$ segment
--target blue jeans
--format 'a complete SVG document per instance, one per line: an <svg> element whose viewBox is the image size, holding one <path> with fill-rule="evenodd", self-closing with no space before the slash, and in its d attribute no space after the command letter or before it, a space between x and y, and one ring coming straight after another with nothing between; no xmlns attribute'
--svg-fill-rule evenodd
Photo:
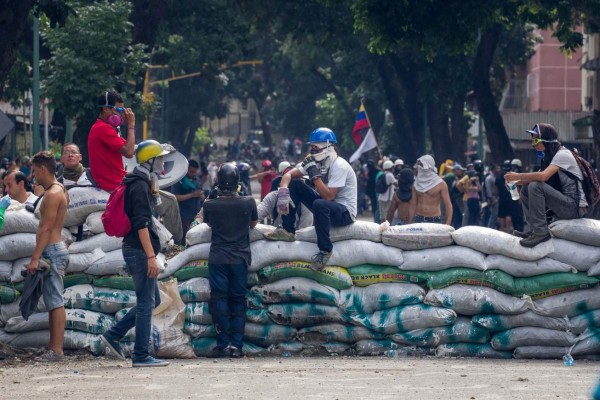
<svg viewBox="0 0 600 400"><path fill-rule="evenodd" d="M440 216L436 216L428 217L419 215L415 215L413 219L413 223L443 223L441 222L441 218Z"/></svg>
<svg viewBox="0 0 600 400"><path fill-rule="evenodd" d="M247 267L245 263L235 264L218 264L209 262L209 282L211 293L209 307L217 335L217 347L223 349L230 345L242 349L245 323L246 319L246 302L245 298L247 289Z"/></svg>
<svg viewBox="0 0 600 400"><path fill-rule="evenodd" d="M299 180L292 180L289 185L290 197L296 206L303 204L312 211L317 239L317 244L320 251L331 252L333 248L329 235L331 226L345 226L354 223L346 207L334 201L322 199L318 192L317 192ZM295 209L290 206L290 210L288 214L282 217L282 225L285 230L292 233L295 233L295 220L296 216Z"/></svg>
<svg viewBox="0 0 600 400"><path fill-rule="evenodd" d="M129 330L135 326L135 342L132 360L135 361L142 360L149 356L149 347L151 330L152 326L151 321L153 309L157 307L160 303L160 294L156 279L147 277L148 268L147 257L144 251L141 249L129 246L124 244L122 249L125 262L129 273L133 278L137 300L136 306L130 309L126 315L115 325L108 331L104 333L104 336L114 341L118 342Z"/></svg>
<svg viewBox="0 0 600 400"><path fill-rule="evenodd" d="M64 306L64 301L63 294L64 288L63 277L69 262L67 247L64 242L58 242L47 246L43 252L42 256L50 262L51 266L49 273L42 278L42 291L44 302L48 311L50 311Z"/></svg>

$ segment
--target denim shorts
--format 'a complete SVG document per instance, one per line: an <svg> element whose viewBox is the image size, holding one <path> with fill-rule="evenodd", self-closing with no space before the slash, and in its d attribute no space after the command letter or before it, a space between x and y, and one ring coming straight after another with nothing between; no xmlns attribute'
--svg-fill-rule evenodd
<svg viewBox="0 0 600 400"><path fill-rule="evenodd" d="M67 248L64 242L57 243L48 245L43 252L42 257L46 259L50 262L51 266L49 273L44 275L43 280L42 290L44 302L48 311L64 306L64 300L63 296L64 288L63 277L69 261Z"/></svg>

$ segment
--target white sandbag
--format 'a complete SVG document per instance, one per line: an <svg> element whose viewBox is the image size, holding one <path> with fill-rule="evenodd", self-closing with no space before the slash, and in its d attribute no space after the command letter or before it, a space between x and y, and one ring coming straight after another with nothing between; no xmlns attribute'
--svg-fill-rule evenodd
<svg viewBox="0 0 600 400"><path fill-rule="evenodd" d="M325 343L320 343L319 346L333 356L342 354L350 350L350 345L346 343L334 342L327 342Z"/></svg>
<svg viewBox="0 0 600 400"><path fill-rule="evenodd" d="M586 330L590 328L600 328L600 310L593 310L577 315L569 319L569 330L575 334L581 334Z"/></svg>
<svg viewBox="0 0 600 400"><path fill-rule="evenodd" d="M0 261L11 261L22 258L31 256L35 248L36 238L36 233L19 233L0 237Z"/></svg>
<svg viewBox="0 0 600 400"><path fill-rule="evenodd" d="M485 270L494 269L501 270L514 277L529 277L548 273L561 272L571 272L576 273L577 269L570 265L548 257L545 257L535 261L524 261L500 255L490 255L485 258Z"/></svg>
<svg viewBox="0 0 600 400"><path fill-rule="evenodd" d="M246 311L246 321L253 322L259 324L269 324L273 323L268 314L268 310L263 308L259 309L255 309L247 308Z"/></svg>
<svg viewBox="0 0 600 400"><path fill-rule="evenodd" d="M152 218L154 225L154 227L160 243L161 249L164 250L173 244L172 240L173 236L171 232L157 219L154 217Z"/></svg>
<svg viewBox="0 0 600 400"><path fill-rule="evenodd" d="M48 345L50 337L50 330L42 330L40 331L35 331L18 334L14 334L14 338L10 342L10 346L18 348L42 348ZM97 336L89 333L71 330L65 330L63 345L64 350L91 350L93 342L97 340Z"/></svg>
<svg viewBox="0 0 600 400"><path fill-rule="evenodd" d="M402 250L379 243L363 240L346 240L334 243L332 256L327 265L347 267L368 263L373 264L397 266L403 264ZM319 251L316 244L297 241L293 242L271 241L257 241L251 244L252 260L250 271L254 272L265 266L278 262L293 261L305 261L310 262L312 257Z"/></svg>
<svg viewBox="0 0 600 400"><path fill-rule="evenodd" d="M533 311L541 315L556 317L571 317L592 310L600 308L600 286L594 288L564 293L557 295L534 301Z"/></svg>
<svg viewBox="0 0 600 400"><path fill-rule="evenodd" d="M552 241L544 242L532 248L527 248L520 245L520 238L501 231L496 230L485 227L473 226L467 226L459 229L452 233L452 237L456 243L463 246L472 248L486 254L498 254L517 259L528 261L534 261L546 256L554 251Z"/></svg>
<svg viewBox="0 0 600 400"><path fill-rule="evenodd" d="M21 276L21 272L26 270L28 265L31 261L31 257L24 257L26 258L21 258L14 261L12 267L11 282L16 283L24 281L25 277Z"/></svg>
<svg viewBox="0 0 600 400"><path fill-rule="evenodd" d="M582 218L580 219L558 220L550 224L548 228L552 236L570 241L572 241L592 246L600 247L600 221L592 219Z"/></svg>
<svg viewBox="0 0 600 400"><path fill-rule="evenodd" d="M363 287L353 286L352 288L340 291L338 306L345 314L368 314L377 311L405 305L421 303L425 296L425 290L421 287L417 285L408 283L379 283Z"/></svg>
<svg viewBox="0 0 600 400"><path fill-rule="evenodd" d="M498 351L492 348L490 344L458 343L451 343L438 346L436 349L436 356L441 357L467 357L478 358L501 359L512 359L512 352L508 351Z"/></svg>
<svg viewBox="0 0 600 400"><path fill-rule="evenodd" d="M348 318L354 324L365 327L380 333L391 334L425 328L450 325L456 320L457 315L453 310L425 305L426 304L417 304L380 311L369 314L352 315Z"/></svg>
<svg viewBox="0 0 600 400"><path fill-rule="evenodd" d="M472 315L484 313L511 314L521 314L528 310L531 304L531 300L525 300L501 293L495 290L490 288L465 285L452 285L446 288L431 290L428 292L423 302L435 306L451 308L458 314L473 316Z"/></svg>
<svg viewBox="0 0 600 400"><path fill-rule="evenodd" d="M398 266L401 270L412 271L440 271L448 268L457 267L463 267L481 270L485 270L485 256L480 252L466 247L458 246L446 246L446 247L430 249L409 251L404 251L403 256L404 262Z"/></svg>
<svg viewBox="0 0 600 400"><path fill-rule="evenodd" d="M330 240L333 242L356 239L357 240L365 240L373 242L382 242L382 232L389 227L384 224L377 224L372 222L362 221L356 221L349 225L341 227L330 227ZM310 226L302 229L296 230L295 237L296 241L302 241L306 242L317 243L317 238L314 226Z"/></svg>
<svg viewBox="0 0 600 400"><path fill-rule="evenodd" d="M101 334L110 329L114 324L114 318L110 315L87 310L75 309L66 309L66 329L70 329L95 334ZM17 316L10 319L6 322L5 331L13 333L20 333L38 330L44 330L49 329L49 313L36 313L31 315L26 322L22 316Z"/></svg>
<svg viewBox="0 0 600 400"><path fill-rule="evenodd" d="M188 303L185 303L185 320L189 322L200 324L209 324L213 323L212 317L210 313L208 302L192 302Z"/></svg>
<svg viewBox="0 0 600 400"><path fill-rule="evenodd" d="M568 353L569 347L541 346L522 346L514 349L513 355L515 359L561 359L564 355Z"/></svg>
<svg viewBox="0 0 600 400"><path fill-rule="evenodd" d="M553 238L552 241L555 250L548 255L548 257L573 266L579 271L587 271L592 267L600 262L600 248L586 245L566 240Z"/></svg>
<svg viewBox="0 0 600 400"><path fill-rule="evenodd" d="M123 250L119 249L108 252L101 258L93 262L85 271L86 274L94 275L98 276L111 275L126 275L125 263L122 251Z"/></svg>
<svg viewBox="0 0 600 400"><path fill-rule="evenodd" d="M207 302L210 298L210 287L208 279L199 277L200 278L193 278L185 281L178 284L180 296L183 302Z"/></svg>
<svg viewBox="0 0 600 400"><path fill-rule="evenodd" d="M362 356L376 356L383 355L390 350L404 350L404 346L402 346L395 342L389 339L374 340L370 339L363 340L356 341L354 348L357 355Z"/></svg>
<svg viewBox="0 0 600 400"><path fill-rule="evenodd" d="M186 245L191 246L203 243L211 243L211 229L209 225L205 223L201 223L193 227L187 232L186 237ZM273 226L260 224L257 224L254 229L250 229L250 242L264 239L264 234L272 231L277 227Z"/></svg>
<svg viewBox="0 0 600 400"><path fill-rule="evenodd" d="M268 306L268 315L275 323L283 325L289 325L298 328L315 325L337 322L344 322L344 318L338 307L312 303L288 303L284 304L273 304Z"/></svg>
<svg viewBox="0 0 600 400"><path fill-rule="evenodd" d="M190 261L199 260L207 260L209 255L210 247L210 243L205 243L201 244L195 245L186 249L172 258L165 261L165 270L159 274L158 279L162 279L171 276Z"/></svg>
<svg viewBox="0 0 600 400"><path fill-rule="evenodd" d="M0 230L0 236L3 236L18 233L36 233L39 225L39 220L33 213L28 211L23 208L19 208L13 211L10 207L5 213L3 226Z"/></svg>
<svg viewBox="0 0 600 400"><path fill-rule="evenodd" d="M98 188L92 187L74 187L68 191L69 195L69 203L65 218L64 226L67 227L82 225L91 213L104 210L106 206L109 197L109 193ZM34 214L39 218L39 210L44 199L43 196Z"/></svg>
<svg viewBox="0 0 600 400"><path fill-rule="evenodd" d="M86 219L85 224L89 232L95 235L97 234L104 233L105 231L101 218L104 211L98 211L92 213L88 215Z"/></svg>
<svg viewBox="0 0 600 400"><path fill-rule="evenodd" d="M310 343L335 342L350 343L354 343L361 340L377 340L386 338L384 334L372 331L362 326L356 326L337 323L331 323L329 324L319 325L310 327L306 327L298 331L298 338L301 342Z"/></svg>
<svg viewBox="0 0 600 400"><path fill-rule="evenodd" d="M268 350L271 354L276 355L283 355L288 354L286 356L292 353L292 354L299 353L305 349L305 345L297 341L292 341L288 342L284 342L269 347Z"/></svg>
<svg viewBox="0 0 600 400"><path fill-rule="evenodd" d="M490 339L490 333L485 329L472 323L469 318L462 317L458 317L452 325L413 330L406 332L402 332L391 335L391 339L401 344L428 347L434 347L442 344L455 343L487 343Z"/></svg>
<svg viewBox="0 0 600 400"><path fill-rule="evenodd" d="M184 321L183 332L188 335L193 339L198 338L205 338L212 337L212 338L216 337L216 332L213 324L198 324L187 321Z"/></svg>
<svg viewBox="0 0 600 400"><path fill-rule="evenodd" d="M109 236L105 233L101 233L90 237L84 240L72 243L69 247L69 253L73 254L91 252L96 249L100 249L106 253L116 250L122 249L123 238L113 237Z"/></svg>
<svg viewBox="0 0 600 400"><path fill-rule="evenodd" d="M13 267L13 263L10 261L0 261L0 281L4 282L8 282L12 279L11 278Z"/></svg>
<svg viewBox="0 0 600 400"><path fill-rule="evenodd" d="M497 333L492 338L490 343L493 348L500 351L513 350L518 347L527 346L555 346L564 347L574 345L577 341L577 337L573 334L569 332L555 330L536 327L518 327Z"/></svg>
<svg viewBox="0 0 600 400"><path fill-rule="evenodd" d="M445 224L423 223L417 223L407 225L393 226L386 230L382 234L382 240L384 244L406 250L417 250L441 247L447 246L453 243L452 234L454 227Z"/></svg>
<svg viewBox="0 0 600 400"><path fill-rule="evenodd" d="M487 314L479 314L472 317L473 323L481 326L492 332L496 332L519 327L538 327L542 328L566 331L570 329L570 321L566 318L557 318L538 315L532 311L528 311L524 313L513 315Z"/></svg>
<svg viewBox="0 0 600 400"><path fill-rule="evenodd" d="M167 281L162 281L158 283L161 299L161 304L154 309L152 317L152 332L151 336L154 353L157 357L164 358L196 358L191 344L190 337L183 332L185 316L185 303L181 300L176 279L172 279Z"/></svg>
<svg viewBox="0 0 600 400"><path fill-rule="evenodd" d="M64 294L65 307L82 309L100 312L108 314L113 314L122 309L128 307L133 307L136 303L136 296L134 291L95 287L91 285L77 285L65 289Z"/></svg>
<svg viewBox="0 0 600 400"><path fill-rule="evenodd" d="M250 289L260 300L263 304L295 302L311 302L329 305L338 305L339 292L336 290L307 278L289 278L263 285L255 286Z"/></svg>
<svg viewBox="0 0 600 400"><path fill-rule="evenodd" d="M276 344L289 341L295 339L298 332L296 328L289 326L274 324L270 324L264 325L247 322L244 329L244 340L266 347Z"/></svg>
<svg viewBox="0 0 600 400"><path fill-rule="evenodd" d="M89 268L91 265L105 256L105 254L102 250L98 248L90 252L84 253L73 254L69 254L69 263L67 267L67 273L73 273L82 272Z"/></svg>
<svg viewBox="0 0 600 400"><path fill-rule="evenodd" d="M7 323L7 321L14 317L21 316L21 311L20 313L19 305L20 299L13 302L8 304L4 304L0 305L0 321L3 325ZM41 313L47 311L42 297L39 301L33 313Z"/></svg>
<svg viewBox="0 0 600 400"><path fill-rule="evenodd" d="M581 334L578 338L578 342L570 349L570 354L575 357L579 356L595 354L600 354L600 331L596 329L588 329Z"/></svg>

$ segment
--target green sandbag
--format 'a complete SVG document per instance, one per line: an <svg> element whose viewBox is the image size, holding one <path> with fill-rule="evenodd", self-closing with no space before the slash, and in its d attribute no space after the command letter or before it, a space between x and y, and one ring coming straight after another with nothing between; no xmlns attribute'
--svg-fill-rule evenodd
<svg viewBox="0 0 600 400"><path fill-rule="evenodd" d="M90 275L82 273L76 273L74 274L68 274L63 277L64 288L72 287L73 286L83 284L91 284L94 277Z"/></svg>
<svg viewBox="0 0 600 400"><path fill-rule="evenodd" d="M577 273L563 272L556 272L524 278L515 278L515 290L514 295L519 296L524 294L528 295L534 299L539 299L564 293L584 289L588 289L597 285L600 280L596 277L589 276L584 272Z"/></svg>
<svg viewBox="0 0 600 400"><path fill-rule="evenodd" d="M428 275L427 282L428 289L438 289L447 287L454 284L462 284L474 286L482 286L492 288L504 294L513 294L515 287L514 278L510 275L500 270L492 270L484 271L461 267L457 267L435 272L429 272L422 275L423 276Z"/></svg>
<svg viewBox="0 0 600 400"><path fill-rule="evenodd" d="M116 289L127 290L135 290L135 288L132 277L128 276L116 275L111 275L109 276L98 277L93 279L93 285L99 287L103 287Z"/></svg>
<svg viewBox="0 0 600 400"><path fill-rule="evenodd" d="M402 271L395 267L370 264L362 264L349 268L348 271L355 286L367 286L378 283L402 282L419 283L424 283L426 274L420 272Z"/></svg>
<svg viewBox="0 0 600 400"><path fill-rule="evenodd" d="M193 278L197 277L201 277L208 278L208 260L197 260L188 263L178 270L174 275L179 282L187 280Z"/></svg>
<svg viewBox="0 0 600 400"><path fill-rule="evenodd" d="M265 283L272 282L287 278L300 277L311 279L324 285L336 289L349 289L352 285L352 279L345 268L336 266L325 266L321 271L316 271L310 268L310 263L301 261L291 261L272 264L263 268L258 271L258 278L261 283Z"/></svg>
<svg viewBox="0 0 600 400"><path fill-rule="evenodd" d="M10 286L0 285L0 304L6 304L10 303L14 301L19 297L20 293L20 292L16 290L13 286Z"/></svg>

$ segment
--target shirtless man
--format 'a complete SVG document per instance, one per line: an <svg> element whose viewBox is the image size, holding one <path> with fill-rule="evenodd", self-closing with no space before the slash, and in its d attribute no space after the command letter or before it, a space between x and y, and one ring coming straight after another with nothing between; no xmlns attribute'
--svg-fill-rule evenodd
<svg viewBox="0 0 600 400"><path fill-rule="evenodd" d="M412 190L413 192L409 207L409 223L419 223L424 222L437 223L441 223L441 213L440 204L443 200L446 211L446 224L450 226L452 219L452 208L447 185L438 175L433 157L429 155L421 156L417 161L417 176Z"/></svg>
<svg viewBox="0 0 600 400"><path fill-rule="evenodd" d="M399 189L395 192L389 209L386 218L392 225L403 225L407 224L409 220L410 202L413 196L414 175L412 169L408 168L403 168L397 175Z"/></svg>
<svg viewBox="0 0 600 400"><path fill-rule="evenodd" d="M42 281L42 289L44 302L49 313L50 331L50 340L47 352L35 360L52 362L63 360L63 346L66 318L63 295L63 276L68 263L68 251L66 245L62 240L61 233L68 204L68 196L64 186L57 182L55 175L56 169L56 162L53 154L48 151L43 151L36 154L32 160L32 171L38 184L44 187L45 191L44 198L40 207L40 221L36 237L36 246L27 269L30 274L34 274L40 264L49 264L49 271Z"/></svg>

